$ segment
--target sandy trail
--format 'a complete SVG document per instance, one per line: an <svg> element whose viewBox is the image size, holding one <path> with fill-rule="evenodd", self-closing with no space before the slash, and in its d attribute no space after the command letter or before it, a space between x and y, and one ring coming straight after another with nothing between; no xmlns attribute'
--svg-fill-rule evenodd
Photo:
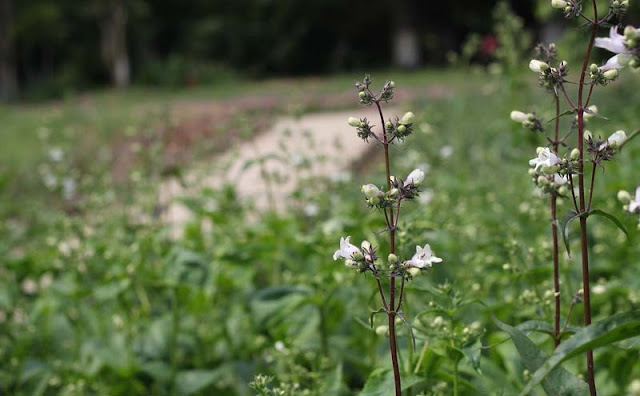
<svg viewBox="0 0 640 396"><path fill-rule="evenodd" d="M168 224L181 228L191 217L189 210L178 202L176 198L197 194L204 188L215 189L229 183L234 185L238 194L241 199L251 199L258 210L268 208L275 203L275 209L284 209L287 204L287 199L296 187L296 168L302 161L311 160L311 171L313 175L329 177L339 172L344 172L355 161L361 158L376 142L371 138L367 144L357 137L356 130L347 124L348 117L353 116L359 118L366 117L375 125L380 125L379 116L375 107L363 108L359 107L347 111L316 113L305 115L298 118L284 117L276 121L273 127L261 134L251 141L243 143L208 164L203 164L188 172L184 178L187 182L188 188L181 186L177 180L171 180L162 184L160 188L160 200L166 208L164 219ZM278 189L273 189L271 184L265 181L264 174L279 175ZM384 113L386 119L401 115L398 108L385 108ZM324 157L329 160L323 161L312 160Z"/></svg>

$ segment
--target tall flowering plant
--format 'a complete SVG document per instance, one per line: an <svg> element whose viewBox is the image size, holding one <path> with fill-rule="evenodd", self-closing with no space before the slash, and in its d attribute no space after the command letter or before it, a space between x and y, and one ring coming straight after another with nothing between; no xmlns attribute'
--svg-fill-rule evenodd
<svg viewBox="0 0 640 396"><path fill-rule="evenodd" d="M601 17L596 0L591 1L592 16L585 14L580 0L553 0L550 6L562 10L566 18L580 18L590 27L590 36L577 79L571 80L568 62L556 60L556 45L540 45L536 47L537 57L529 62L529 69L538 74L539 82L553 97L555 109L551 133L547 133L540 118L534 113L526 113L516 110L511 113L511 119L522 124L527 129L545 134L549 146L537 148L536 158L531 159L529 172L535 185L549 197L553 258L553 274L555 301L553 337L555 347L559 348L562 336L560 321L561 295L559 273L559 234L563 238L569 254L569 245L566 239L568 224L578 218L580 226L582 290L573 297L571 307L582 298L584 303L584 326L591 325L591 303L589 261L589 242L587 238L587 218L596 214L612 221L626 233L621 223L613 216L592 206L597 168L604 168L606 162L613 160L631 137L621 130L614 132L608 137L597 136L585 129L588 121L591 117L601 117L596 106L592 104L592 95L597 87L604 87L617 78L621 69L628 67L636 69L640 67L640 30L628 25L624 30L624 34L618 34L618 26L612 26L609 31L609 37L597 38L598 30L624 15L629 5L628 1L611 0L607 14ZM596 395L595 373L592 349L586 347L587 375L588 391L592 396ZM591 63L591 57L594 46L616 53L602 65ZM621 192L618 197L626 204L625 209L632 213L640 212L628 192ZM572 207L563 218L558 218L558 198L565 198ZM567 132L561 133L560 119L564 116L573 116ZM567 88L567 84L577 84L577 92L573 96ZM571 138L575 143L574 148L568 147L571 143ZM562 113L563 102L568 109ZM636 201L640 198L637 191Z"/></svg>
<svg viewBox="0 0 640 396"><path fill-rule="evenodd" d="M388 237L386 260L380 254L380 249L365 240L358 246L351 243L350 236L340 238L340 247L333 255L334 260L342 259L347 267L352 268L363 274L370 274L376 284L382 306L379 311L386 314L388 321L389 346L393 371L396 396L401 396L401 381L396 338L396 317L409 324L402 310L402 306L406 283L423 271L431 268L434 263L440 263L442 259L435 256L429 244L422 246L416 246L415 254L409 258L402 259L397 255L396 236L402 204L418 197L425 175L421 169L415 169L403 179L392 175L389 147L395 142L403 140L413 133L414 114L410 112L405 113L402 118L385 120L381 106L393 98L395 85L393 81L386 82L380 92L375 93L370 89L372 79L367 75L364 80L355 84L361 105L377 107L381 125L377 127L365 118L360 119L352 117L348 119L348 124L356 129L357 135L365 141L372 139L383 147L386 181L381 186L371 183L362 185L361 189L367 206L382 213ZM383 288L383 278L388 279L388 289Z"/></svg>

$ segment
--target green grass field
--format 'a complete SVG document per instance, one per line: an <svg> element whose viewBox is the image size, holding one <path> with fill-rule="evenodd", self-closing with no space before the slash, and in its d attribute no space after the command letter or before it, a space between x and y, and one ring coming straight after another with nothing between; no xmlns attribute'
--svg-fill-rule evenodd
<svg viewBox="0 0 640 396"><path fill-rule="evenodd" d="M351 181L316 180L312 186L301 186L298 196L318 206L312 217L297 208L285 214L257 214L239 202L232 189L224 188L189 198L196 219L185 227L184 236L176 241L153 214L157 203L154 190L173 167L187 168L225 149L218 143L232 130L235 141L249 138L277 115L343 107L358 96L351 84L363 76L353 74L322 78L255 82L238 81L181 92L143 90L91 93L54 103L0 107L0 395L255 395L249 384L261 372L287 395L354 395L383 395L390 384L387 340L368 326L370 312L379 309L372 277L355 273L331 258L341 236L368 240L384 249L383 220L361 201L360 184L384 182L383 164L377 155L361 163ZM508 119L511 110L535 111L545 119L552 119L552 99L535 86L536 75L502 76L464 70L410 72L380 71L372 74L377 84L393 78L399 95L406 89L444 85L451 94L436 98L418 95L409 99L417 119L414 137L391 150L395 173L404 175L420 163L429 165L424 187L431 199L409 205L399 226L399 253L409 258L418 243L428 242L445 261L408 284L405 310L417 336L415 351L406 328L399 333L401 367L408 395L451 395L456 366L461 395L515 395L527 384L530 375L506 334L496 327L491 316L513 325L532 319L552 322L552 275L547 201L536 196L527 169L537 147L547 142ZM621 188L632 192L640 183L640 139L635 139L597 176L594 206L619 217L630 235L629 239L611 223L599 218L590 220L594 320L637 309L640 304L640 249L637 217L624 213L615 195ZM591 119L587 129L605 137L622 128L629 134L640 127L640 75L625 72L619 81L593 95L600 112L610 120ZM597 379L601 395L624 395L640 373L638 337L596 351ZM186 126L207 113L207 105L232 101L239 109L215 127L207 124L207 133L181 141ZM578 253L561 259L563 316L581 283ZM536 331L530 336L548 354L552 352L552 339ZM272 106L237 105L242 98L271 97ZM580 356L562 364L572 373L583 373L586 365ZM582 306L576 305L568 326L581 326ZM174 146L189 156L174 161L165 154ZM571 250L578 251L577 226L569 232ZM566 199L560 212L571 209ZM384 321L376 316L374 329Z"/></svg>

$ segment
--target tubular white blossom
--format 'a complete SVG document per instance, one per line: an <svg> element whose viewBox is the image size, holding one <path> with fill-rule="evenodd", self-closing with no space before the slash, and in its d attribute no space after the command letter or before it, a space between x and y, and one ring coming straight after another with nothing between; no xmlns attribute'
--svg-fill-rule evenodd
<svg viewBox="0 0 640 396"><path fill-rule="evenodd" d="M540 73L544 72L549 69L549 65L546 63L538 60L532 59L529 64L529 68L534 72Z"/></svg>
<svg viewBox="0 0 640 396"><path fill-rule="evenodd" d="M410 185L410 184L419 185L424 179L425 175L423 171L419 169L414 169L407 177L404 183L404 187L406 187Z"/></svg>
<svg viewBox="0 0 640 396"><path fill-rule="evenodd" d="M416 252L411 259L412 260L404 261L406 265L417 268L431 268L433 263L438 263L444 261L440 258L434 256L429 244L425 244L425 247L416 246Z"/></svg>
<svg viewBox="0 0 640 396"><path fill-rule="evenodd" d="M559 157L548 148L543 148L539 153L537 158L531 159L529 162L530 166L534 166L536 170L541 167L550 167L558 164L562 161Z"/></svg>
<svg viewBox="0 0 640 396"><path fill-rule="evenodd" d="M366 184L361 187L361 190L367 198L372 198L384 196L384 194L378 187L373 184Z"/></svg>
<svg viewBox="0 0 640 396"><path fill-rule="evenodd" d="M627 137L626 133L622 130L620 130L615 132L608 138L606 143L604 143L599 146L599 150L602 150L608 146L611 147L617 147L621 145L627 138Z"/></svg>
<svg viewBox="0 0 640 396"><path fill-rule="evenodd" d="M339 258L350 259L355 252L360 252L360 249L354 245L350 243L350 235L346 238L341 237L340 242L340 249L335 251L333 258L335 261Z"/></svg>
<svg viewBox="0 0 640 396"><path fill-rule="evenodd" d="M630 53L630 51L626 48L624 35L619 34L617 31L617 27L613 26L610 30L609 37L599 38L595 38L595 46L601 48L605 49L609 51L617 54L621 54Z"/></svg>

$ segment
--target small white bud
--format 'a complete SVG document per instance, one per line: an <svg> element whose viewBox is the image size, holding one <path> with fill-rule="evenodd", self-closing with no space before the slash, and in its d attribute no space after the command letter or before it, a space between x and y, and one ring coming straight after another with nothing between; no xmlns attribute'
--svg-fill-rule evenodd
<svg viewBox="0 0 640 396"><path fill-rule="evenodd" d="M406 126L401 124L397 128L398 132L402 134L406 132Z"/></svg>
<svg viewBox="0 0 640 396"><path fill-rule="evenodd" d="M375 332L375 333L380 336L384 336L388 334L388 326L384 325L383 325L376 327Z"/></svg>
<svg viewBox="0 0 640 396"><path fill-rule="evenodd" d="M353 127L360 127L361 121L353 117L349 117L348 120L348 124Z"/></svg>
<svg viewBox="0 0 640 396"><path fill-rule="evenodd" d="M514 111L511 112L510 116L511 120L515 121L516 122L520 122L522 123L528 120L528 115L523 112L514 110Z"/></svg>
<svg viewBox="0 0 640 396"><path fill-rule="evenodd" d="M629 192L624 190L620 190L617 195L617 199L621 202L627 204L631 201L632 198Z"/></svg>
<svg viewBox="0 0 640 396"><path fill-rule="evenodd" d="M409 125L413 123L414 119L414 113L412 112L408 112L406 113L405 113L399 123L405 125Z"/></svg>
<svg viewBox="0 0 640 396"><path fill-rule="evenodd" d="M361 246L362 250L367 251L371 250L371 243L369 241L365 240L363 242L362 240Z"/></svg>
<svg viewBox="0 0 640 396"><path fill-rule="evenodd" d="M536 150L536 154L539 155L543 150L544 152L545 147L537 147Z"/></svg>
<svg viewBox="0 0 640 396"><path fill-rule="evenodd" d="M552 0L551 3L552 7L558 9L563 9L567 7L568 5L567 1L561 0Z"/></svg>
<svg viewBox="0 0 640 396"><path fill-rule="evenodd" d="M585 130L583 135L583 139L586 141L593 138L593 135L591 131L587 130Z"/></svg>
<svg viewBox="0 0 640 396"><path fill-rule="evenodd" d="M373 184L365 184L367 185L362 185L361 190L367 198L377 198L383 196L384 194L378 187Z"/></svg>
<svg viewBox="0 0 640 396"><path fill-rule="evenodd" d="M418 276L421 272L420 268L412 267L407 270L409 274L413 277L414 277Z"/></svg>
<svg viewBox="0 0 640 396"><path fill-rule="evenodd" d="M550 66L546 63L538 60L532 59L529 64L529 68L534 72L542 73L548 70Z"/></svg>
<svg viewBox="0 0 640 396"><path fill-rule="evenodd" d="M364 91L360 91L359 93L359 97L362 99L364 99L366 96L366 92Z"/></svg>
<svg viewBox="0 0 640 396"><path fill-rule="evenodd" d="M619 74L619 73L617 69L611 69L604 72L603 75L605 79L611 81L617 78Z"/></svg>
<svg viewBox="0 0 640 396"><path fill-rule="evenodd" d="M573 160L578 160L580 156L580 151L576 148L575 148L571 151L570 156L570 158Z"/></svg>
<svg viewBox="0 0 640 396"><path fill-rule="evenodd" d="M398 261L398 257L394 254L392 253L388 255L388 262L392 264L396 264Z"/></svg>
<svg viewBox="0 0 640 396"><path fill-rule="evenodd" d="M559 195L563 196L567 196L569 192L568 188L565 186L561 186L557 191Z"/></svg>

